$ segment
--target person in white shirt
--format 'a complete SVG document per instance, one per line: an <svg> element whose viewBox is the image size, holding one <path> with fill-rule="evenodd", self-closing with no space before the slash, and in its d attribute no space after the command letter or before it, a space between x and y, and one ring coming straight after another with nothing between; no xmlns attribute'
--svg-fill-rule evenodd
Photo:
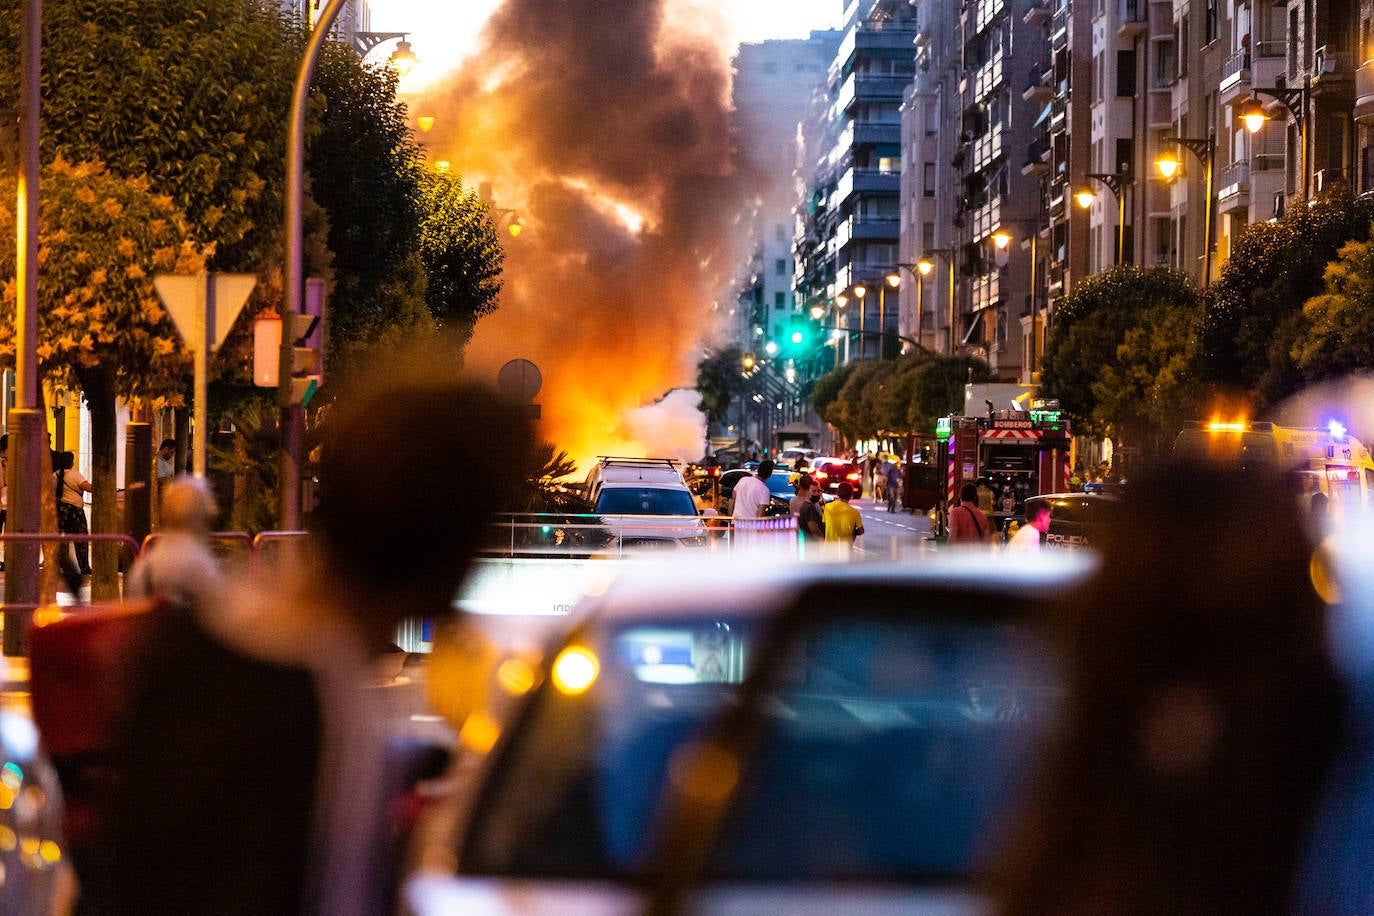
<svg viewBox="0 0 1374 916"><path fill-rule="evenodd" d="M1051 506L1041 503L1030 507L1027 511L1025 524L1021 526L1008 542L1006 548L1007 552L1035 552L1041 549L1042 534L1048 531L1051 518Z"/></svg>
<svg viewBox="0 0 1374 916"><path fill-rule="evenodd" d="M769 459L764 459L759 463L755 477L745 476L736 485L733 492L731 513L734 518L762 518L771 500L771 493L765 482L773 473L774 463Z"/></svg>

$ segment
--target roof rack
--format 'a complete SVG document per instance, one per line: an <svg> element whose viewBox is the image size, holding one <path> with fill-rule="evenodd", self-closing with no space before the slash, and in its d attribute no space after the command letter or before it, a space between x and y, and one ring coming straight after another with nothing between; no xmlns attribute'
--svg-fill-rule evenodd
<svg viewBox="0 0 1374 916"><path fill-rule="evenodd" d="M633 465L677 467L682 463L678 460L673 458L655 458L620 456L597 456L597 464L616 463Z"/></svg>

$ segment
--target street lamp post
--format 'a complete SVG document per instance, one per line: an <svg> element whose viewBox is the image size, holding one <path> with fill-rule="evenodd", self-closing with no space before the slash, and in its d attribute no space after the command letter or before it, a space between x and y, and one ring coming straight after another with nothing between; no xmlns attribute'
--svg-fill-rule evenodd
<svg viewBox="0 0 1374 916"><path fill-rule="evenodd" d="M16 202L16 312L15 317L16 405L9 413L8 508L7 531L18 534L37 534L40 530L40 483L47 446L43 439L45 420L40 406L37 350L38 322L39 183L40 179L39 139L41 92L41 0L26 0L21 8L19 110L19 161ZM3 652L7 656L25 654L27 626L39 599L39 544L31 542L13 542L6 549Z"/></svg>
<svg viewBox="0 0 1374 916"><path fill-rule="evenodd" d="M867 361L867 350L865 333L867 304L866 305L867 286L861 284L853 287L853 293L858 301L859 316L860 320L859 339L860 361Z"/></svg>
<svg viewBox="0 0 1374 916"><path fill-rule="evenodd" d="M926 257L913 264L909 263L899 263L898 268L907 270L916 280L916 312L915 335L916 346L921 349L925 349L923 343L923 329L924 295L923 286L924 278L932 272L935 264Z"/></svg>
<svg viewBox="0 0 1374 916"><path fill-rule="evenodd" d="M884 349L887 330L885 312L885 290L889 287L896 289L900 284L900 274L892 273L884 276L884 283L879 286L879 326L881 334L878 343L877 359L881 361L885 358Z"/></svg>
<svg viewBox="0 0 1374 916"><path fill-rule="evenodd" d="M1128 173L1119 172L1117 173L1087 173L1086 178L1099 181L1107 186L1115 197L1118 207L1118 216L1116 265L1125 264L1124 251L1125 209L1125 188L1134 182ZM1091 189L1086 187L1075 192L1074 198L1081 208L1087 209L1097 197Z"/></svg>
<svg viewBox="0 0 1374 916"><path fill-rule="evenodd" d="M1302 189L1304 200L1309 196L1310 189L1309 146L1309 133L1307 112L1310 96L1310 77L1305 77L1302 87L1288 87L1282 84L1271 87L1251 87L1251 92L1269 96L1280 102L1292 117L1300 132ZM1250 134L1257 134L1269 117L1260 101L1253 97L1242 107L1240 116Z"/></svg>
<svg viewBox="0 0 1374 916"><path fill-rule="evenodd" d="M1028 380L1033 384L1035 379L1035 365L1037 361L1037 327L1039 320L1039 302L1037 292L1038 243L1039 229L1034 220L1015 220L1014 222L1030 226L1030 267L1028 279L1030 298L1031 335L1027 371ZM1011 240L1011 235L1004 229L999 229L992 237L995 246L1000 250L1005 250Z"/></svg>
<svg viewBox="0 0 1374 916"><path fill-rule="evenodd" d="M1195 156L1204 167L1205 179L1204 236L1204 286L1210 285L1211 275L1212 253L1214 241L1213 212L1213 176L1216 144L1214 131L1209 131L1205 138L1164 137L1163 142L1176 144L1186 149ZM1179 170L1179 160L1175 157L1161 157L1155 164L1165 178L1172 180Z"/></svg>

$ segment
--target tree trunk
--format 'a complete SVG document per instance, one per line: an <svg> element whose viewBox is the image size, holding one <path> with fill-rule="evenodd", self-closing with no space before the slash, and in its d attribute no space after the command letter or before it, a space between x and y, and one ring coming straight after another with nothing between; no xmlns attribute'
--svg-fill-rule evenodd
<svg viewBox="0 0 1374 916"><path fill-rule="evenodd" d="M116 400L111 380L101 371L82 374L80 379L91 415L92 499L92 533L118 533L120 529L116 474L118 442L116 436ZM91 601L116 601L120 595L118 575L119 546L113 543L97 543L92 545Z"/></svg>

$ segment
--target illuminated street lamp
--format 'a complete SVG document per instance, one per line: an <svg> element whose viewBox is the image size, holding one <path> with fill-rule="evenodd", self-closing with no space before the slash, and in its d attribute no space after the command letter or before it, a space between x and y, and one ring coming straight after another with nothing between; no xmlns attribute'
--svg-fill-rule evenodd
<svg viewBox="0 0 1374 916"><path fill-rule="evenodd" d="M1116 173L1088 173L1085 177L1090 180L1097 180L1106 185L1113 194L1118 206L1117 244L1116 265L1125 264L1124 251L1125 207L1125 188L1133 181L1128 173L1118 172ZM1083 210L1089 208L1096 199L1096 195L1091 188L1085 186L1074 193L1074 199ZM1173 167L1176 172L1177 163Z"/></svg>
<svg viewBox="0 0 1374 916"><path fill-rule="evenodd" d="M1213 177L1216 145L1214 133L1210 130L1205 138L1164 137L1162 142L1175 144L1186 149L1195 156L1204 167L1205 194L1204 221L1204 285L1210 285L1214 228ZM1179 171L1180 165L1178 157L1172 154L1163 154L1156 161L1156 166L1164 178L1172 181Z"/></svg>
<svg viewBox="0 0 1374 916"><path fill-rule="evenodd" d="M853 289L853 294L858 300L860 324L859 332L860 354L860 361L867 360L866 347L866 297L868 290L865 285L856 285Z"/></svg>
<svg viewBox="0 0 1374 916"><path fill-rule="evenodd" d="M1028 280L1030 295L1030 333L1027 377L1032 384L1035 379L1035 366L1038 355L1038 342L1039 300L1037 287L1038 249L1039 226L1033 220L1017 220L1029 228L1030 252L1030 268ZM999 250L1005 250L1012 240L1012 234L1005 228L999 228L992 236L994 246Z"/></svg>
<svg viewBox="0 0 1374 916"><path fill-rule="evenodd" d="M810 317L814 320L819 321L825 316L825 307L818 304L812 306L809 311Z"/></svg>
<svg viewBox="0 0 1374 916"><path fill-rule="evenodd" d="M1300 132L1302 183L1304 199L1308 196L1310 188L1309 149L1309 136L1307 110L1311 92L1310 77L1305 77L1301 87L1289 87L1282 85L1267 87L1251 87L1251 92L1271 96L1286 108ZM1250 134L1257 134L1270 118L1260 101L1253 96L1242 106L1240 116Z"/></svg>

